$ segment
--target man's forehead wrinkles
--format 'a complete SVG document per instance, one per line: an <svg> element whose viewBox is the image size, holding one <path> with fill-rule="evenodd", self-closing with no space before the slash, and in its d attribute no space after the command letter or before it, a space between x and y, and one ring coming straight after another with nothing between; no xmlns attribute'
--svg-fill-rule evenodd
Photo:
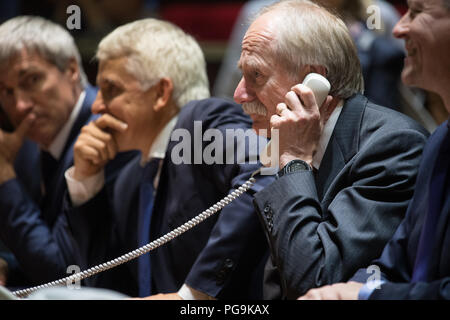
<svg viewBox="0 0 450 320"><path fill-rule="evenodd" d="M261 31L257 32L252 32L247 34L244 38L242 44L243 49L244 47L249 49L254 48L267 46L270 42L274 40L273 36L268 32L266 31Z"/></svg>

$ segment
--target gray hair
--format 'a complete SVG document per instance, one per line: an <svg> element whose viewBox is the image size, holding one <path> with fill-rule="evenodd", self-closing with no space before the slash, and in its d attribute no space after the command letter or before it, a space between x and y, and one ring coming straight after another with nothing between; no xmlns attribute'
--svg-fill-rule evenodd
<svg viewBox="0 0 450 320"><path fill-rule="evenodd" d="M73 38L67 30L57 24L38 16L18 16L7 21L0 25L0 62L3 63L19 52L23 49L35 51L48 61L57 67L61 72L65 71L71 59L75 59L78 65L80 77L80 85L84 88L89 83L83 69L80 54Z"/></svg>
<svg viewBox="0 0 450 320"><path fill-rule="evenodd" d="M303 66L308 65L324 66L327 72L326 76L331 85L330 95L345 99L357 93L364 93L364 81L356 47L350 34L344 22L324 8L307 0L287 0L281 1L264 8L258 13L258 17L268 12L276 11L278 15L273 21L276 39L273 43L271 48L276 57L280 58L286 69L292 77L297 78Z"/></svg>
<svg viewBox="0 0 450 320"><path fill-rule="evenodd" d="M96 56L100 61L127 56L127 71L139 81L143 90L147 90L165 76L173 81L173 99L179 109L192 100L202 99L210 97L208 79L206 71L206 64L202 50L194 39L172 23L152 18L148 18L126 24L116 29L104 38L99 44Z"/></svg>

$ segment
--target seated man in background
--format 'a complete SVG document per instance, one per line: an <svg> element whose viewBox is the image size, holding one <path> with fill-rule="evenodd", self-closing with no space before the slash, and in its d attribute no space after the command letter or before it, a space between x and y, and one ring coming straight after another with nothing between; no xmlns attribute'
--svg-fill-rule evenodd
<svg viewBox="0 0 450 320"><path fill-rule="evenodd" d="M62 27L40 17L24 16L8 20L0 26L0 103L13 127L12 132L0 131L0 239L11 252L3 252L5 260L9 260L10 286L23 286L50 281L67 275L66 271L69 265L75 264L77 253L72 241L62 207L66 186L63 172L73 164L73 145L81 127L93 119L90 109L96 95L96 90L88 84L82 68L79 52L71 35ZM113 178L121 158L108 167L108 180ZM20 282L14 281L20 278Z"/></svg>
<svg viewBox="0 0 450 320"><path fill-rule="evenodd" d="M302 299L412 299L450 299L450 273L449 244L450 226L448 219L450 212L450 134L449 119L437 128L429 139L425 148L418 174L415 191L405 217L392 238L385 247L380 257L372 262L372 270L379 270L378 274L367 273L365 269L360 269L348 283L341 283L309 291ZM405 40L405 46L408 54L402 74L402 81L407 85L421 88L437 93L443 100L446 108L450 113L450 67L448 58L450 54L450 39L448 31L450 27L450 0L412 0L408 2L409 10L395 27L393 32L396 37ZM364 284L369 278L377 281ZM378 275L378 279L373 278Z"/></svg>
<svg viewBox="0 0 450 320"><path fill-rule="evenodd" d="M75 162L66 174L72 206L67 215L75 237L83 253L84 267L102 262L146 244L179 226L203 211L243 184L260 165L256 162L258 137L250 129L251 121L237 104L209 97L208 81L203 53L195 40L171 23L153 19L144 19L117 28L100 42L97 53L99 64L97 81L100 91L93 105L93 112L102 115L99 119L85 126L74 147ZM136 287L136 295L144 297L160 293L167 293L150 298L180 298L189 299L226 298L260 298L263 268L268 251L263 232L252 204L252 194L260 190L272 180L272 176L260 177L254 186L214 216L154 251L126 264L129 269L129 287ZM103 168L120 151L136 149L142 153L129 164L119 176L112 195L103 189ZM227 154L227 161L210 161L205 158L212 136L205 137L214 130L214 142L219 143L213 155L219 158ZM245 137L228 137L228 133L248 129ZM108 271L95 277L108 276Z"/></svg>
<svg viewBox="0 0 450 320"><path fill-rule="evenodd" d="M359 268L377 256L396 229L412 196L419 162L427 132L411 119L395 111L373 104L363 96L363 80L355 46L343 21L311 1L293 0L279 2L262 10L249 28L243 40L241 57L239 63L243 76L235 92L235 99L251 116L255 130L279 130L279 162L281 170L276 181L255 195L255 204L269 240L271 255L266 274L265 298L296 298L311 288L348 279ZM311 90L300 83L311 72L319 73L327 78L331 84L331 91L322 106L318 106Z"/></svg>

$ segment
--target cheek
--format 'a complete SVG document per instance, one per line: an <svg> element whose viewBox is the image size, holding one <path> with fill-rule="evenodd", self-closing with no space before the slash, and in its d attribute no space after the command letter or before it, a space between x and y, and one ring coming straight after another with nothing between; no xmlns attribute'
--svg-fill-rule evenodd
<svg viewBox="0 0 450 320"><path fill-rule="evenodd" d="M277 104L284 101L284 100L280 98L278 94L277 95L275 91L270 90L267 92L271 92L274 93L269 96L270 95L261 95L260 99L259 99L262 104L264 104L265 107L267 111L267 115L266 118L270 121L270 117L276 113L276 108Z"/></svg>
<svg viewBox="0 0 450 320"><path fill-rule="evenodd" d="M34 100L37 107L41 109L41 112L45 113L50 117L54 119L67 119L72 109L75 105L77 101L78 97L74 97L71 89L65 83L61 83L60 87L59 85L49 84L45 86L38 92L34 96Z"/></svg>

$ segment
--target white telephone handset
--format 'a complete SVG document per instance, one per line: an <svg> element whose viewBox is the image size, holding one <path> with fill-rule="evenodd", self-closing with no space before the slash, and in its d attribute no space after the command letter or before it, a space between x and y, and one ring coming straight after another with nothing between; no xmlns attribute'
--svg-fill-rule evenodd
<svg viewBox="0 0 450 320"><path fill-rule="evenodd" d="M279 152L278 143L279 139L278 132L271 131L271 140L266 146L260 154L260 160L265 168L261 168L261 175L268 175L277 173L279 169L278 166ZM329 81L321 75L316 73L310 73L303 80L302 84L308 87L313 91L317 105L321 107L327 96L331 88Z"/></svg>
<svg viewBox="0 0 450 320"><path fill-rule="evenodd" d="M143 246L112 260L90 268L86 270L61 279L34 287L16 291L11 294L16 297L24 297L40 289L56 286L60 286L75 281L79 281L127 262L136 258L161 246L175 238L194 227L220 210L249 189L254 184L255 180L254 176L258 174L264 175L263 170L272 168L260 168L252 174L252 176L243 185L209 208L177 228L155 240ZM313 90L318 105L321 106L327 96L330 89L330 84L325 78L318 74L311 73L304 79L303 84L307 86ZM278 136L276 140L272 135L272 145L278 142ZM270 142L262 153L266 154Z"/></svg>

